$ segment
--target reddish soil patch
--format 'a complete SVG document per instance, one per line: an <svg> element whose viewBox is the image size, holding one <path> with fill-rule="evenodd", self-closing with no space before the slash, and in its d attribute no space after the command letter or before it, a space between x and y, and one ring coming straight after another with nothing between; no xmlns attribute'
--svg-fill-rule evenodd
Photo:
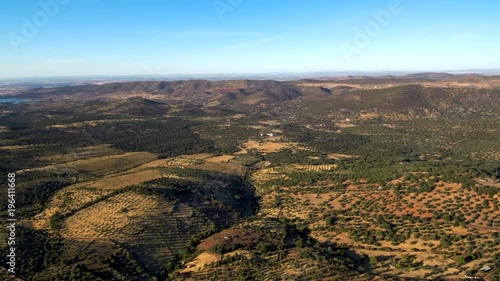
<svg viewBox="0 0 500 281"><path fill-rule="evenodd" d="M251 236L251 233L247 231L244 231L240 229L227 229L213 235L205 239L199 244L198 249L203 250L207 250L212 247L219 244L226 243L231 243L231 244L246 237Z"/></svg>

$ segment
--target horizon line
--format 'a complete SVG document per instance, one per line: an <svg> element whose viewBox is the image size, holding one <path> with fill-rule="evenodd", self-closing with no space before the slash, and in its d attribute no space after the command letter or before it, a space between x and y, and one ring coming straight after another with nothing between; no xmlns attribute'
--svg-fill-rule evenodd
<svg viewBox="0 0 500 281"><path fill-rule="evenodd" d="M212 73L167 73L151 74L147 73L131 74L90 74L50 75L46 76L42 75L22 76L14 76L0 77L0 80L15 79L45 79L49 78L53 79L62 78L87 78L104 79L126 77L150 77L152 81L159 80L158 77L184 77L189 76L201 78L204 77L225 76L235 76L239 77L250 76L256 76L279 75L284 76L288 75L292 76L305 75L320 75L347 76L364 74L377 76L378 75L387 75L394 74L395 76L402 75L433 73L439 74L439 73L456 75L463 74L473 74L489 76L492 75L500 75L500 68L476 69L441 70L340 70L336 71L332 70L304 71L288 71L260 72Z"/></svg>

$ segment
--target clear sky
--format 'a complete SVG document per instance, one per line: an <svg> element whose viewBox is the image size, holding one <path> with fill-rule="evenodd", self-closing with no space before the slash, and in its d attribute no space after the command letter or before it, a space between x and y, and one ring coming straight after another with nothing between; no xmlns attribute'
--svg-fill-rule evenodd
<svg viewBox="0 0 500 281"><path fill-rule="evenodd" d="M362 1L310 0L0 0L0 77L52 76L59 75L185 74L335 71L379 71L383 70L404 71L430 71L464 69L500 69L500 1L496 0L369 0Z"/></svg>

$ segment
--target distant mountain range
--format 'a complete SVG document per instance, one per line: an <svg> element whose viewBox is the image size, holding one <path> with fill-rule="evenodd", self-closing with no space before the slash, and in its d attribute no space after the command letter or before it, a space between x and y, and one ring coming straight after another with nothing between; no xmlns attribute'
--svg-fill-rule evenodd
<svg viewBox="0 0 500 281"><path fill-rule="evenodd" d="M31 88L18 91L13 97L57 103L70 103L81 104L87 102L96 103L89 110L96 113L105 113L109 112L122 113L127 112L132 115L187 114L193 115L194 110L202 115L217 112L236 112L248 114L289 114L294 111L296 115L314 114L326 118L330 113L340 118L350 118L369 111L378 115L402 115L410 117L455 116L474 114L490 115L498 111L500 82L500 76L487 76L476 74L421 73L398 76L393 75L373 76L349 76L289 81L263 80L235 80L213 81L207 80L123 82L100 84L92 84L47 88ZM327 116L318 115L318 110Z"/></svg>
<svg viewBox="0 0 500 281"><path fill-rule="evenodd" d="M307 72L260 73L236 73L232 74L228 73L216 74L166 74L122 75L96 76L69 76L47 77L4 78L0 78L0 90L13 87L24 88L42 88L68 86L87 84L102 84L116 82L149 81L203 80L215 81L230 80L241 80L245 79L256 80L269 80L288 81L304 79L319 79L323 80L327 79L348 78L385 77L399 77L440 80L472 75L500 75L500 69L472 69L470 70L454 70L439 72L420 72L398 71L329 71Z"/></svg>

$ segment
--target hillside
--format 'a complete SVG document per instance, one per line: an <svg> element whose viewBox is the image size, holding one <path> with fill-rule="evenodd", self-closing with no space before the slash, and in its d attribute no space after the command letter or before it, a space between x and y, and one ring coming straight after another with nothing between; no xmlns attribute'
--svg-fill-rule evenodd
<svg viewBox="0 0 500 281"><path fill-rule="evenodd" d="M176 114L199 115L228 112L277 114L289 114L291 107L293 113L300 115L309 108L313 108L320 114L319 118L324 118L323 113L336 114L340 110L349 112L349 118L362 114L387 115L403 115L410 118L419 117L429 118L437 116L446 117L481 114L486 116L495 112L499 99L497 81L495 77L467 75L455 76L447 74L425 73L399 77L392 76L384 77L373 77L342 80L320 81L311 80L292 82L236 80L232 81L211 81L201 80L169 82L135 82L98 85L86 85L48 89L29 90L19 94L20 97L51 101L71 102L114 101L109 105L102 108L96 105L93 112L98 113L112 112L116 114L147 115ZM453 82L462 83L454 86Z"/></svg>

